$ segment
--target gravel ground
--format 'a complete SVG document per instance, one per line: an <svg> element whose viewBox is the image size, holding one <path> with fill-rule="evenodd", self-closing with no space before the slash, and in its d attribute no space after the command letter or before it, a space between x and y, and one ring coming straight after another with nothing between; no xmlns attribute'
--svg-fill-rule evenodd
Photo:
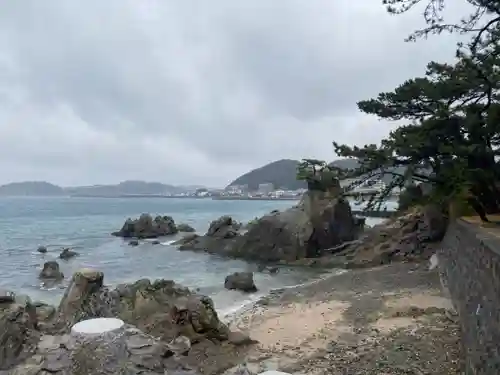
<svg viewBox="0 0 500 375"><path fill-rule="evenodd" d="M298 374L333 374L337 375L366 374L437 374L462 374L462 365L459 327L456 320L449 312L450 303L440 293L438 275L433 271L428 271L427 264L411 264L399 263L371 269L352 271L329 277L316 283L285 290L263 300L252 309L235 318L231 326L248 333L261 342L247 355L245 366L250 373L256 373L268 369L275 369ZM228 373L241 373L241 367L231 369Z"/></svg>

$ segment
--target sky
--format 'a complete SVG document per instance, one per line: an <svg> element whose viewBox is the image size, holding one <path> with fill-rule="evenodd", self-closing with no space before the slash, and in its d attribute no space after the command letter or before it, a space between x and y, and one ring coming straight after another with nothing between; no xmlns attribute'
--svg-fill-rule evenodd
<svg viewBox="0 0 500 375"><path fill-rule="evenodd" d="M356 101L373 98L381 91L390 91L405 80L423 74L427 62L451 60L455 49L454 37L444 35L413 43L404 43L404 37L424 23L419 9L399 17L387 14L380 0L263 0L245 1L223 0L210 1L178 0L25 0L3 2L0 18L0 182L46 180L63 186L114 183L130 179L179 184L199 184L213 187L222 186L249 170L282 158L335 160L332 141L359 145L379 142L395 125L358 112Z"/></svg>

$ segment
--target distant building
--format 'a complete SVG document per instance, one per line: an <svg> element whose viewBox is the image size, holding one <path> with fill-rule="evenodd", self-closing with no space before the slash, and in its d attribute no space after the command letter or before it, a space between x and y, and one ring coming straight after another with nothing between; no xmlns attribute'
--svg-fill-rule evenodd
<svg viewBox="0 0 500 375"><path fill-rule="evenodd" d="M260 194L267 195L274 191L274 185L271 183L264 183L258 185L258 193Z"/></svg>
<svg viewBox="0 0 500 375"><path fill-rule="evenodd" d="M248 191L248 185L230 185L232 186L228 186L225 190L226 193L230 195L243 195L247 193Z"/></svg>

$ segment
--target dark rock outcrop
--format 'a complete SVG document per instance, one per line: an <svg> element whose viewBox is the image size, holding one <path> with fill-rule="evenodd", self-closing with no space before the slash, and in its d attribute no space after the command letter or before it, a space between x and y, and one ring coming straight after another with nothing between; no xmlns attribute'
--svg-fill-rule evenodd
<svg viewBox="0 0 500 375"><path fill-rule="evenodd" d="M13 293L8 294L14 298L0 302L0 349L0 370L4 370L19 363L30 356L35 352L37 344L40 334L37 330L37 321L35 308L31 303L30 298L16 298Z"/></svg>
<svg viewBox="0 0 500 375"><path fill-rule="evenodd" d="M60 254L59 257L60 259L67 260L79 255L79 253L69 248L64 248Z"/></svg>
<svg viewBox="0 0 500 375"><path fill-rule="evenodd" d="M206 234L206 236L218 238L230 239L238 235L238 231L241 227L241 223L237 222L230 216L225 215L213 221L212 221Z"/></svg>
<svg viewBox="0 0 500 375"><path fill-rule="evenodd" d="M228 216L224 216L212 222L205 236L187 237L177 242L180 250L195 250L241 258L266 262L293 262L299 259L316 257L320 257L326 250L357 238L364 226L364 221L353 218L348 200L338 196L340 188L336 186L329 191L325 192L316 191L305 194L300 203L292 208L282 211L274 211L252 222L247 231L240 233L241 225Z"/></svg>
<svg viewBox="0 0 500 375"><path fill-rule="evenodd" d="M357 240L342 246L330 249L330 254L325 254L321 257L316 259L304 259L297 262L297 264L325 267L339 267L356 268L376 266L399 261L416 261L429 258L435 252L435 247L444 236L447 226L447 220L437 207L431 205L411 210L405 214L369 229Z"/></svg>
<svg viewBox="0 0 500 375"><path fill-rule="evenodd" d="M134 247L139 245L139 241L137 240L130 240L128 243L129 246L134 246Z"/></svg>
<svg viewBox="0 0 500 375"><path fill-rule="evenodd" d="M236 238L240 236L239 231L241 228L241 224L229 216L223 216L213 221L212 221L205 235L201 236L194 234L195 233L188 235L174 243L175 245L179 245L179 249L182 250L205 251L211 253L225 254L230 252Z"/></svg>
<svg viewBox="0 0 500 375"><path fill-rule="evenodd" d="M247 232L238 238L230 251L230 255L250 259L268 262L292 262L298 259L317 257L321 256L325 250L356 238L361 230L360 225L355 221L348 201L340 197L336 197L337 191L330 192L308 192L298 205L287 210L268 214L256 221Z"/></svg>
<svg viewBox="0 0 500 375"><path fill-rule="evenodd" d="M126 364L127 374L197 374L198 367L207 366L209 374L219 373L234 365L235 358L242 353L241 346L256 343L247 336L231 331L220 321L210 298L192 293L188 289L167 280L140 280L132 284L123 284L112 290L103 285L104 275L96 270L84 269L75 273L58 308L39 302L31 303L28 297L17 296L7 291L0 291L0 372L7 370L10 375L45 374L65 375L69 373L73 347L68 333L72 325L82 320L97 317L118 317L127 323L125 337L129 356Z"/></svg>
<svg viewBox="0 0 500 375"><path fill-rule="evenodd" d="M254 282L253 273L251 272L238 272L228 275L225 279L224 288L231 290L240 290L244 292L256 292L257 288Z"/></svg>
<svg viewBox="0 0 500 375"><path fill-rule="evenodd" d="M151 215L147 214L143 214L137 219L133 220L128 218L120 230L112 233L112 235L125 238L136 238L140 239L151 238L155 238L163 236L172 235L178 233L178 230L172 217L168 216L157 216L153 219Z"/></svg>
<svg viewBox="0 0 500 375"><path fill-rule="evenodd" d="M64 277L63 273L60 270L59 264L55 261L49 261L44 263L43 268L39 275L40 279L56 281L62 280Z"/></svg>
<svg viewBox="0 0 500 375"><path fill-rule="evenodd" d="M182 232L191 233L196 231L193 227L188 224L184 223L180 223L182 224L178 224L177 227L178 232Z"/></svg>
<svg viewBox="0 0 500 375"><path fill-rule="evenodd" d="M43 246L39 246L37 249L37 252L44 254L47 253L48 249L47 251L47 247Z"/></svg>
<svg viewBox="0 0 500 375"><path fill-rule="evenodd" d="M140 280L132 284L119 285L116 289L110 289L104 286L102 272L91 270L82 270L75 273L57 310L53 329L60 330L66 330L78 321L95 317L118 317L126 322L135 326L145 332L168 341L181 334L189 338L192 342L196 342L203 338L226 340L229 332L228 328L219 320L213 304L210 298L194 294L188 289L168 280L159 280L152 282L147 279Z"/></svg>

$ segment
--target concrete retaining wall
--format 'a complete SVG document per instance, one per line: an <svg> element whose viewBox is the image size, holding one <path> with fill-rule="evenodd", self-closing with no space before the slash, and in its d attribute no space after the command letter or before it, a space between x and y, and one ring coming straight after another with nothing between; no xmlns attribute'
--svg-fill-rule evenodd
<svg viewBox="0 0 500 375"><path fill-rule="evenodd" d="M451 224L443 241L443 246L438 252L440 271L448 288L455 307L458 313L462 330L462 341L467 360L467 366L470 374L487 375L500 375L500 228L497 236L463 220L459 220Z"/></svg>

